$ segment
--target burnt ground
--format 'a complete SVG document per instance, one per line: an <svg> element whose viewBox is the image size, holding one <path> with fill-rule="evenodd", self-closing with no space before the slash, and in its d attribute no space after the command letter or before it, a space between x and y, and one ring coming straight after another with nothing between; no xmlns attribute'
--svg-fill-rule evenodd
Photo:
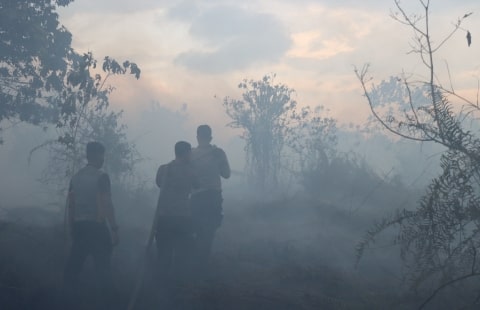
<svg viewBox="0 0 480 310"><path fill-rule="evenodd" d="M167 285L152 280L152 269L148 267L146 281L134 309L268 309L415 309L425 297L410 295L402 285L398 249L379 245L380 249L367 254L355 269L355 246L378 212L373 209L352 210L316 201L302 201L294 199L262 204L246 204L239 200L232 199L225 202L225 220L218 232L212 262L212 269L207 278ZM16 208L3 214L3 219L0 223L0 309L69 309L62 303L61 279L66 250L63 228L63 217L61 211L44 209L36 207ZM145 240L148 234L149 218L145 218L145 225L138 225L139 221L133 221L129 226L129 218L124 216L121 228L121 243L115 250L113 260L115 281L117 292L115 303L107 308L114 309L126 309L143 257ZM75 309L95 309L94 272L90 261L83 272L83 288L75 304Z"/></svg>

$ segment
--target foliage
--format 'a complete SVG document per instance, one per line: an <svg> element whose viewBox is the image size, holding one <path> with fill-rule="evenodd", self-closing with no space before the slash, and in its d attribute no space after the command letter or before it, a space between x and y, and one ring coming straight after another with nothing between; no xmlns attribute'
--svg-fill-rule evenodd
<svg viewBox="0 0 480 310"><path fill-rule="evenodd" d="M76 114L79 107L90 101L91 97L101 97L105 93L97 93L100 78L91 79L88 69L95 66L96 62L90 53L81 56L71 48L71 33L58 22L57 6L64 6L70 4L71 0L56 0L21 1L1 0L0 5L0 123L5 120L27 122L34 124L53 124L60 128L75 122ZM113 74L124 73L127 69L139 78L140 71L134 63L126 62L122 66L106 57L103 69Z"/></svg>
<svg viewBox="0 0 480 310"><path fill-rule="evenodd" d="M237 100L226 97L223 103L227 113L233 121L229 124L231 127L244 129L242 137L246 142L247 161L250 173L262 190L269 186L277 187L278 182L278 175L281 165L281 153L285 143L285 131L290 122L290 113L297 107L297 102L291 98L294 91L287 86L282 84L273 84L275 75L266 75L259 81L245 79L237 86L245 92L242 94L243 100Z"/></svg>
<svg viewBox="0 0 480 310"><path fill-rule="evenodd" d="M82 57L81 69L68 76L72 101L71 110L63 119L64 123L56 129L59 138L55 140L50 140L35 148L32 153L41 148L47 147L50 155L48 166L44 173L44 181L62 184L66 184L65 180L71 177L85 160L85 145L90 141L98 141L103 143L107 150L107 159L104 168L117 180L122 176L132 172L133 166L138 157L135 147L127 138L125 132L126 126L120 123L122 112L114 112L109 109L109 95L114 90L112 86L105 84L109 77L113 75L130 73L139 78L140 71L136 65L127 61L121 65L116 61L106 56L102 68L105 74L104 78L99 72L92 76L91 70L96 70L96 62L92 54L88 53Z"/></svg>
<svg viewBox="0 0 480 310"><path fill-rule="evenodd" d="M466 279L480 275L477 263L477 253L480 248L480 198L479 194L480 168L480 138L467 128L466 120L476 122L473 112L478 110L478 106L460 95L452 87L448 89L442 86L435 74L435 54L455 32L464 29L459 26L471 14L466 14L455 23L453 31L435 45L430 33L429 16L429 2L420 1L424 11L424 16L409 15L404 11L398 0L394 1L399 11L394 18L413 29L416 37L412 52L419 55L427 69L429 80L415 84L406 77L398 78L382 83L379 88L374 87L367 89L367 66L357 73L374 116L387 130L405 138L418 141L439 143L447 148L441 158L442 173L432 181L416 209L399 211L390 218L383 219L367 233L365 240L358 245L359 259L367 247L374 242L379 233L392 226L399 226L399 231L394 241L400 246L401 254L407 272L406 277L415 289L427 288L433 283L436 288L428 290L430 295L419 307L423 308L443 289ZM450 103L451 97L465 103L461 109L456 108ZM396 89L388 95L381 89ZM380 107L386 108L387 113L382 113Z"/></svg>
<svg viewBox="0 0 480 310"><path fill-rule="evenodd" d="M228 97L224 99L223 104L227 114L232 120L229 126L243 129L242 137L246 142L247 166L252 181L252 185L262 190L277 189L282 169L285 169L288 155L286 151L287 147L299 158L294 161L294 167L302 169L308 164L315 162L316 164L325 159L326 153L335 143L335 123L333 119L321 117L322 108L313 109L306 107L301 109L297 108L297 101L293 99L295 91L284 84L275 84L275 75L266 75L260 80L249 80L245 79L237 86L243 90L242 100L232 99Z"/></svg>
<svg viewBox="0 0 480 310"><path fill-rule="evenodd" d="M119 123L121 113L110 112L108 97L113 88L105 83L111 75L132 74L138 79L141 71L135 63L126 61L121 64L108 56L104 58L101 68L103 76L97 66L97 61L91 53L80 54L71 47L71 33L58 22L57 6L67 6L72 0L56 0L20 1L0 0L0 124L6 121L15 122L26 122L38 125L43 125L44 129L54 127L59 137L41 145L50 147L51 159L49 176L63 181L63 177L71 175L84 157L84 145L88 140L95 139L104 142L113 155L107 163L113 174L120 174L128 171L131 167L135 152L133 145L126 140L124 126Z"/></svg>
<svg viewBox="0 0 480 310"><path fill-rule="evenodd" d="M0 121L8 119L17 119L35 124L46 122L56 122L58 109L62 108L63 102L55 99L63 92L63 85L62 81L66 76L68 69L68 63L73 55L71 47L71 35L68 30L59 24L55 3L49 0L31 1L21 1L1 0L0 5ZM69 1L62 1L60 5L67 5Z"/></svg>
<svg viewBox="0 0 480 310"><path fill-rule="evenodd" d="M327 113L321 105L314 109L307 107L302 108L298 114L295 109L292 114L292 119L294 123L292 127L287 128L286 143L296 156L296 161L299 171L304 172L323 169L338 155L335 147L337 143L337 133L336 120L329 117L324 117L321 115Z"/></svg>

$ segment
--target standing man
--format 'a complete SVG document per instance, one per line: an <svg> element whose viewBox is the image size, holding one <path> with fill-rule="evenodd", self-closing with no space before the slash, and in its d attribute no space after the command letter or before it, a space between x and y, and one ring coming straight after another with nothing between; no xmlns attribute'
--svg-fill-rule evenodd
<svg viewBox="0 0 480 310"><path fill-rule="evenodd" d="M88 163L74 175L70 182L67 204L68 219L70 231L72 238L72 245L64 272L64 285L71 293L78 288L79 276L86 258L91 255L94 261L99 293L105 294L107 289L110 293L113 288L111 276L111 261L112 247L118 243L117 225L111 195L111 186L108 174L100 170L104 163L105 149L100 142L89 142L86 147L86 155Z"/></svg>
<svg viewBox="0 0 480 310"><path fill-rule="evenodd" d="M195 180L190 162L191 152L191 146L188 142L180 141L175 144L175 159L169 163L159 167L156 177L156 184L161 189L156 212L157 217L156 232L155 238L157 247L160 272L160 276L164 276L168 279L178 278L183 279L188 276L191 256L193 249L193 235L192 222L189 199L192 189L195 185Z"/></svg>
<svg viewBox="0 0 480 310"><path fill-rule="evenodd" d="M211 144L212 138L212 131L209 125L200 125L197 129L197 136L198 146L192 150L192 162L194 171L199 183L199 188L192 193L191 200L192 215L193 219L196 238L196 259L198 263L199 271L204 271L207 266L211 251L215 233L220 226L223 218L221 177L227 179L230 177L230 168L226 154L222 149Z"/></svg>

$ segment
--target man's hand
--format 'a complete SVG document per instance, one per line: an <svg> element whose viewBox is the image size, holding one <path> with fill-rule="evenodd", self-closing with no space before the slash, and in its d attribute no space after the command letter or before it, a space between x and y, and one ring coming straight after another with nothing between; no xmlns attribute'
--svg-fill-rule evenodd
<svg viewBox="0 0 480 310"><path fill-rule="evenodd" d="M115 246L119 244L119 238L118 231L116 230L111 232L112 245Z"/></svg>

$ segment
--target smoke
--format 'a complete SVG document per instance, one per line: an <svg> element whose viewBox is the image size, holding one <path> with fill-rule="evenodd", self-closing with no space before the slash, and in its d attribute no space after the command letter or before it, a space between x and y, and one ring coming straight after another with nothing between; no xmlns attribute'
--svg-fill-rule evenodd
<svg viewBox="0 0 480 310"><path fill-rule="evenodd" d="M309 188L302 185L310 179L298 174L281 193L268 197L252 187L243 171L244 160L243 141L237 137L231 137L222 147L230 158L234 172L231 178L223 181L224 220L216 235L212 260L213 268L210 281L194 288L177 291L177 298L185 303L208 306L215 302L225 308L231 308L232 304L240 304L250 308L260 306L267 298L278 309L282 309L280 304L298 307L300 303L314 307L354 307L360 304L371 305L382 297L369 304L363 298L372 290L383 297L392 294L401 284L401 273L397 248L389 247L385 250L368 252L355 270L356 246L364 233L376 220L400 207L413 207L424 182L412 183L411 177L420 177L420 169L437 150L426 146L396 142L380 136L366 137L358 133L340 131L339 136L339 151L354 154L365 161L365 166L353 165L348 161L341 162L332 175L318 175L319 181L310 183ZM157 167L173 159L173 145L179 140L186 140L195 145L195 133L188 114L188 108L173 112L154 102L134 118L129 120L127 135L135 143L141 159L135 166L136 176L124 184L113 184L113 197L121 230L121 243L114 251L115 279L126 298L131 291L142 257L159 191L153 182ZM53 132L28 125L19 125L4 132L5 144L0 147L1 168L4 173L0 179L2 207L14 208L17 212L10 212L8 217L28 218L28 231L49 227L50 231L37 233L36 237L53 247L60 246L62 220L63 197L47 185L38 182L48 158L46 152L37 152L28 165L28 157L32 148L53 137ZM314 299L305 299L292 293L292 287L300 287ZM13 249L19 263L27 260L19 249ZM50 273L61 275L60 265L50 267ZM40 261L47 260L47 253L35 250ZM379 247L388 246L388 231L384 239L379 240ZM27 206L48 212L37 216ZM17 243L22 244L34 237L29 235ZM91 276L91 266L87 264L85 274ZM263 299L251 293L252 289L263 295ZM45 226L43 218L51 218L49 224ZM331 304L330 297L336 299L339 304ZM59 202L53 208L48 206L53 201ZM148 283L144 290L154 290ZM53 285L39 280L40 285ZM61 253L56 247L51 253ZM207 298L211 293L216 301ZM362 281L366 278L370 279L367 284ZM32 275L22 274L25 279Z"/></svg>
<svg viewBox="0 0 480 310"><path fill-rule="evenodd" d="M46 154L40 152L29 163L30 151L44 141L53 137L49 133L41 130L35 126L21 123L1 132L4 140L4 144L0 146L0 169L2 172L0 179L0 196L1 198L0 207L23 206L29 206L39 204L47 204L52 202L52 197L51 189L39 182L43 168L46 163Z"/></svg>

